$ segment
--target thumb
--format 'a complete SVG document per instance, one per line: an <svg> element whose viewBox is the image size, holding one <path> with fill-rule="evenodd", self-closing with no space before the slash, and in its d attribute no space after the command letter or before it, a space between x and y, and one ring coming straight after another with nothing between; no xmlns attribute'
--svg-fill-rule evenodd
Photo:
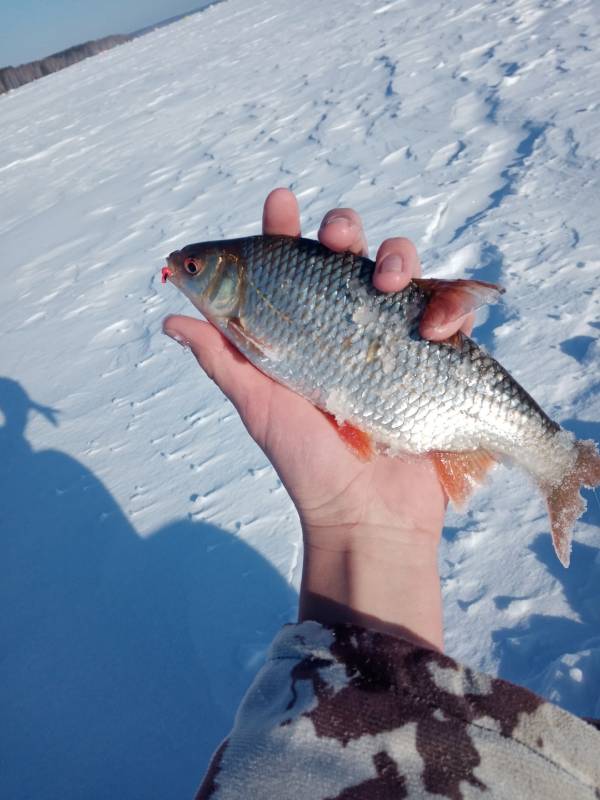
<svg viewBox="0 0 600 800"><path fill-rule="evenodd" d="M273 381L258 370L232 345L223 336L212 324L186 316L168 316L163 323L163 332L184 346L189 346L201 367L233 403L252 434L252 411L268 405L268 396L272 389Z"/></svg>

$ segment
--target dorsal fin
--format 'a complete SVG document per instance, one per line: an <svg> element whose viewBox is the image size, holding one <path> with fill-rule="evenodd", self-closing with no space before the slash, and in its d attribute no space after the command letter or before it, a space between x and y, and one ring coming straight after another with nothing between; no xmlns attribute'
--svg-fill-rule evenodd
<svg viewBox="0 0 600 800"><path fill-rule="evenodd" d="M440 279L425 279L419 278L412 281L429 296L428 305L435 304L439 300L444 306L446 321L457 319L487 304L498 302L505 290L498 285L481 281L469 279L446 280Z"/></svg>

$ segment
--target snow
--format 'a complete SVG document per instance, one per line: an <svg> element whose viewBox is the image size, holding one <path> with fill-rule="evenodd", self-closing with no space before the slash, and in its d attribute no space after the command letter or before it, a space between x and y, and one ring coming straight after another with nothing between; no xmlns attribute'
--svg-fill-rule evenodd
<svg viewBox="0 0 600 800"><path fill-rule="evenodd" d="M191 241L258 233L263 197L276 185L290 185L300 198L305 235L314 236L323 213L339 204L361 211L373 250L386 235L408 235L418 246L427 275L497 281L507 288L503 303L484 312L475 334L552 415L580 438L600 439L598 244L600 100L600 67L593 48L600 26L594 0L442 3L438 0L356 0L339 4L231 0L1 97L0 222L3 286L0 302L1 507L0 512L0 707L2 711L0 795L13 798L190 797L278 626L294 616L302 548L296 514L277 477L218 390L196 367L193 357L160 333L167 312L195 313L183 296L159 283L164 254ZM599 502L588 492L589 509L577 526L570 570L565 572L553 554L543 500L519 472L501 468L463 514L450 513L440 556L448 653L472 666L523 683L575 713L600 716Z"/></svg>

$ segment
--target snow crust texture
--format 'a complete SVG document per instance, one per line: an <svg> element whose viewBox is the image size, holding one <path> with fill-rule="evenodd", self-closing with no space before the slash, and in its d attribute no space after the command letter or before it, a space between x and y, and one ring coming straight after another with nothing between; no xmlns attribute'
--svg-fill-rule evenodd
<svg viewBox="0 0 600 800"><path fill-rule="evenodd" d="M282 485L227 403L186 352L161 335L161 319L169 312L194 313L182 296L159 283L165 254L192 241L258 233L263 198L274 185L287 185L299 194L305 235L314 236L324 212L341 204L361 211L373 250L385 236L404 235L416 242L427 275L476 278L505 285L505 303L489 310L474 334L554 418L579 437L600 440L599 188L600 66L594 47L600 28L595 0L474 2L352 0L342 3L228 0L194 16L0 97L0 226L2 289L0 296L0 619L1 797L159 799L190 796L278 627L294 614L302 558L298 522ZM500 469L463 515L450 514L441 553L448 651L456 659L526 685L575 713L600 716L599 506L592 494L579 524L568 573L554 560L543 501L519 473Z"/></svg>

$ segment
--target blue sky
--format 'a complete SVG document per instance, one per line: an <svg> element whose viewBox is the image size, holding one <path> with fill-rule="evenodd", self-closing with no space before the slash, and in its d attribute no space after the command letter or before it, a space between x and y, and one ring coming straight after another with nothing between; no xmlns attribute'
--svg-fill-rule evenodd
<svg viewBox="0 0 600 800"><path fill-rule="evenodd" d="M131 32L170 17L208 4L208 0L136 0L68 0L0 0L0 67L25 63L45 56L70 46L110 34Z"/></svg>

